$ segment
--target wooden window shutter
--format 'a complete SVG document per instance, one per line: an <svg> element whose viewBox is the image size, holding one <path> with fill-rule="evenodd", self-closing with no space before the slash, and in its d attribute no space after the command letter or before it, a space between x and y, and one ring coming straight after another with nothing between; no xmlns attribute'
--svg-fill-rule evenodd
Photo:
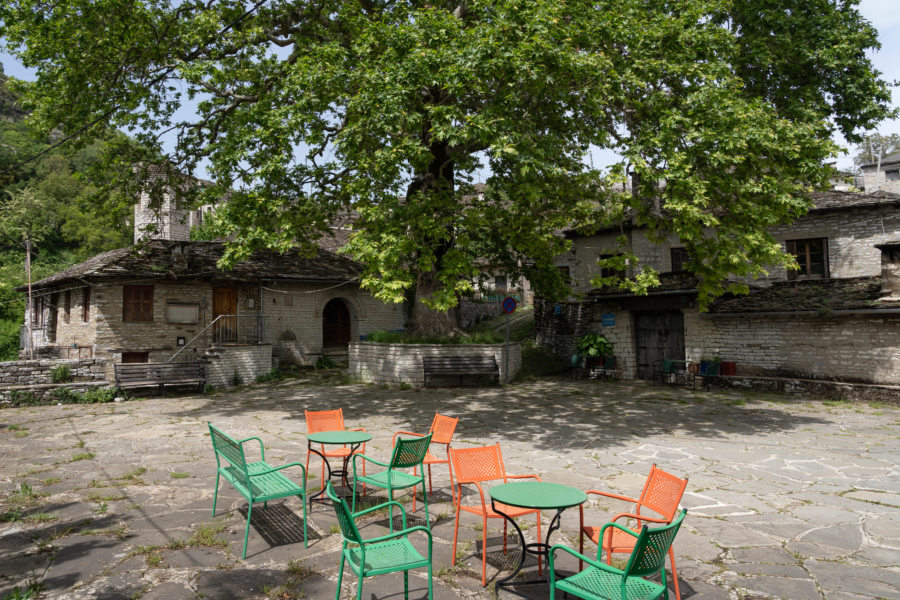
<svg viewBox="0 0 900 600"><path fill-rule="evenodd" d="M123 285L123 322L153 322L153 285Z"/></svg>
<svg viewBox="0 0 900 600"><path fill-rule="evenodd" d="M82 310L82 321L87 323L90 319L90 311L91 287L83 287Z"/></svg>

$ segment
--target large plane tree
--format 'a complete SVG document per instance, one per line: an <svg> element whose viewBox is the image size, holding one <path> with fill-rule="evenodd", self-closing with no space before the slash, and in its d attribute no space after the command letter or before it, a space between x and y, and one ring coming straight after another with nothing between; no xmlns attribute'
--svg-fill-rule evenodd
<svg viewBox="0 0 900 600"><path fill-rule="evenodd" d="M558 232L634 221L656 238L677 235L687 249L705 301L724 291L729 276L752 276L788 259L765 229L805 212L810 191L826 180L835 130L851 140L889 114L889 87L873 69L865 53L878 47L875 29L858 14L855 0L315 0L5 0L0 7L5 44L38 74L27 90L33 122L77 144L114 125L137 136L147 154L113 152L108 168L127 181L170 146L164 163L189 174L202 165L216 184L201 189L208 196L231 194L219 222L230 235L228 260L238 260L257 247L311 246L341 211L355 212L354 234L346 250L365 266L361 284L387 302L413 298L410 331L419 334L447 333L457 327L451 309L482 272L500 268L529 277L541 294L558 294L565 286L551 259L566 248ZM595 168L585 156L593 149L612 149L621 159L612 166ZM653 272L632 260L633 280L621 284L638 290L653 279ZM473 195L472 182L486 174L486 193Z"/></svg>

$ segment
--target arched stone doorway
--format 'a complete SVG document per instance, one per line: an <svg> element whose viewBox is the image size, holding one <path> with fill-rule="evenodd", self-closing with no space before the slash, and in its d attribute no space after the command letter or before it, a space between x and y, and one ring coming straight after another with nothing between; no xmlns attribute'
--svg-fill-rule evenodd
<svg viewBox="0 0 900 600"><path fill-rule="evenodd" d="M334 298L326 304L322 312L323 326L323 349L336 348L346 349L351 337L351 322L349 309L344 301L339 298Z"/></svg>

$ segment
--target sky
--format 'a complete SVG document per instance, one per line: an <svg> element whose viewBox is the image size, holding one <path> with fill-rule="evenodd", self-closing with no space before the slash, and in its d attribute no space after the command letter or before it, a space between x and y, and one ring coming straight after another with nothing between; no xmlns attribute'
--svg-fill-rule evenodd
<svg viewBox="0 0 900 600"><path fill-rule="evenodd" d="M897 0L861 0L859 7L861 14L871 22L878 30L882 48L870 56L876 69L882 73L882 77L888 81L900 81L900 7ZM34 80L34 72L24 68L18 60L4 51L0 49L0 61L6 74L23 80ZM850 147L842 137L837 135L834 140L848 151L837 158L836 165L839 169L853 170L852 156L854 148ZM616 160L614 152L595 149L590 160L597 166L610 163ZM893 119L882 123L876 130L883 134L900 134L900 119ZM900 87L894 87L892 103L894 107L900 107Z"/></svg>

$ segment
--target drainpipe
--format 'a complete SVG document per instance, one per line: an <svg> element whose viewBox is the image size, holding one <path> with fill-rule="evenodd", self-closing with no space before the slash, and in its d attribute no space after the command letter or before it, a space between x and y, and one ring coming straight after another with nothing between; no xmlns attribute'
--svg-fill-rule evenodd
<svg viewBox="0 0 900 600"><path fill-rule="evenodd" d="M258 332L258 344L263 342L264 325L263 320L263 309L264 305L263 298L263 287L261 284L258 289L259 289L259 303L257 324Z"/></svg>

